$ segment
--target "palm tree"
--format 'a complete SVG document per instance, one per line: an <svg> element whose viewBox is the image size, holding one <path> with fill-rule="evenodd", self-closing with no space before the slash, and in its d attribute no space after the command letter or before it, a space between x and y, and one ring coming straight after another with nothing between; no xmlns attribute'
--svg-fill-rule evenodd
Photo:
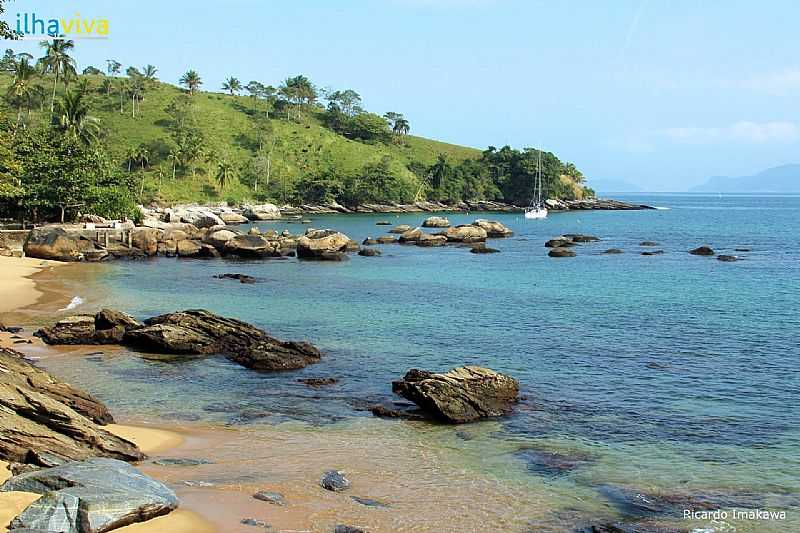
<svg viewBox="0 0 800 533"><path fill-rule="evenodd" d="M147 81L154 81L158 78L156 78L157 69L154 65L148 64L143 69L142 73Z"/></svg>
<svg viewBox="0 0 800 533"><path fill-rule="evenodd" d="M220 186L221 191L223 191L231 178L233 177L234 171L233 165L232 165L226 160L224 159L218 163L217 169L217 173L216 177L218 182Z"/></svg>
<svg viewBox="0 0 800 533"><path fill-rule="evenodd" d="M138 162L138 154L139 156L138 148L129 148L126 152L125 157L125 161L127 164L128 173L132 171L132 166Z"/></svg>
<svg viewBox="0 0 800 533"><path fill-rule="evenodd" d="M240 92L242 89L242 84L237 78L233 77L229 77L222 85L222 90L229 91L231 96L232 96L236 93Z"/></svg>
<svg viewBox="0 0 800 533"><path fill-rule="evenodd" d="M202 81L199 75L196 71L190 69L180 78L179 83L187 87L190 95L193 95L195 91L199 89L200 85L202 85Z"/></svg>
<svg viewBox="0 0 800 533"><path fill-rule="evenodd" d="M409 133L410 129L410 125L407 119L400 117L395 121L393 129L393 133L400 135L405 135Z"/></svg>
<svg viewBox="0 0 800 533"><path fill-rule="evenodd" d="M176 169L177 165L181 162L181 151L177 148L172 148L167 156L167 160L171 162L172 166L172 180L175 181Z"/></svg>
<svg viewBox="0 0 800 533"><path fill-rule="evenodd" d="M40 44L45 50L45 56L41 58L41 62L43 73L50 73L54 74L54 81L51 102L51 119L54 109L56 88L59 77L64 78L66 88L66 80L71 76L76 75L76 65L75 61L68 53L74 49L74 41L63 39L55 39L51 41L41 41Z"/></svg>
<svg viewBox="0 0 800 533"><path fill-rule="evenodd" d="M107 72L111 75L115 75L119 73L122 65L121 63L113 59L107 59Z"/></svg>
<svg viewBox="0 0 800 533"><path fill-rule="evenodd" d="M7 91L7 95L9 99L18 110L17 121L19 125L23 108L30 112L30 108L35 96L35 87L32 82L36 75L36 71L34 67L30 65L26 58L22 58L16 63L13 80Z"/></svg>
<svg viewBox="0 0 800 533"><path fill-rule="evenodd" d="M142 94L144 91L144 78L140 75L133 75L130 79L128 85L132 101L132 118L136 118L136 106L138 100L139 102L142 98Z"/></svg>
<svg viewBox="0 0 800 533"><path fill-rule="evenodd" d="M107 93L105 94L110 94L113 88L113 84L112 80L108 78L104 78L102 83L101 84L101 89Z"/></svg>
<svg viewBox="0 0 800 533"><path fill-rule="evenodd" d="M140 145L136 153L137 160L141 165L141 169L144 170L145 166L149 165L150 161L150 152L148 148L144 145Z"/></svg>
<svg viewBox="0 0 800 533"><path fill-rule="evenodd" d="M87 106L82 100L83 94L74 90L69 90L58 103L56 111L56 115L53 120L53 125L66 135L89 145L95 139L99 131L99 123L98 119L89 115L89 110Z"/></svg>

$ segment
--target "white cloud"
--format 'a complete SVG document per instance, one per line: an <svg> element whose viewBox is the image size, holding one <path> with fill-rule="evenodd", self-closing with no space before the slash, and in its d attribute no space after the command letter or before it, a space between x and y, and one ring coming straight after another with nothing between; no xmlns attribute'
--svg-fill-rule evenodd
<svg viewBox="0 0 800 533"><path fill-rule="evenodd" d="M800 68L786 68L782 70L761 75L750 78L741 82L741 87L747 89L765 92L772 94L778 95L793 91L800 90Z"/></svg>
<svg viewBox="0 0 800 533"><path fill-rule="evenodd" d="M755 144L778 143L790 143L800 139L800 129L796 123L783 121L758 123L749 121L739 121L729 126L723 127L677 127L664 129L660 133L674 142L689 144L710 144L730 142L738 142Z"/></svg>

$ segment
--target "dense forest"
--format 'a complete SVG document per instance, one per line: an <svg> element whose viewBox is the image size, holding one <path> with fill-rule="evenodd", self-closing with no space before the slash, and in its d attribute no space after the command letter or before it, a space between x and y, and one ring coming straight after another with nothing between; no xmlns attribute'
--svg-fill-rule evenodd
<svg viewBox="0 0 800 533"><path fill-rule="evenodd" d="M226 201L231 203L272 201L279 204L326 203L335 201L347 205L435 200L450 202L488 199L526 205L531 196L539 155L547 196L555 198L578 198L593 194L573 164L561 162L553 153L492 147L482 151L412 136L412 125L403 114L393 110L382 114L368 112L356 90L319 88L304 75L293 76L274 86L254 80L244 83L231 75L217 92L203 91L203 80L199 72L190 69L179 79L180 88L158 80L156 66L125 67L111 58L102 66L77 67L73 41L58 39L41 43L41 58L7 49L0 60L0 85L4 90L0 111L0 217L68 220L83 211L113 217L134 216L136 203Z"/></svg>

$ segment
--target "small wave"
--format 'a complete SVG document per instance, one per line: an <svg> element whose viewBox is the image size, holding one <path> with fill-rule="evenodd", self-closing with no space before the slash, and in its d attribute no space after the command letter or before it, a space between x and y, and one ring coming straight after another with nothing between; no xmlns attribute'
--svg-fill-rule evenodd
<svg viewBox="0 0 800 533"><path fill-rule="evenodd" d="M84 303L84 301L81 297L77 296L75 296L66 307L58 310L59 312L64 311L69 311L74 309Z"/></svg>
<svg viewBox="0 0 800 533"><path fill-rule="evenodd" d="M656 210L671 210L671 208L670 207L654 206L656 207L652 207Z"/></svg>

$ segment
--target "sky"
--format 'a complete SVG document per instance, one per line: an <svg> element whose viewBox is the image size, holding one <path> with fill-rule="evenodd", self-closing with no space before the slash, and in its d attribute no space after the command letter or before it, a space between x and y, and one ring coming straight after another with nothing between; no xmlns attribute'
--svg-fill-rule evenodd
<svg viewBox="0 0 800 533"><path fill-rule="evenodd" d="M400 111L409 119L413 134L480 148L490 146L541 147L578 166L589 179L624 181L648 191L682 191L715 175L743 176L780 164L800 162L800 42L797 38L800 1L674 0L541 1L529 0L237 0L224 2L184 1L50 1L10 0L3 16L14 27L17 13L34 13L41 18L108 19L108 39L76 41L75 56L81 69L92 64L104 70L108 57L127 65L155 64L161 80L174 83L189 67L200 72L204 89L217 91L228 75L275 85L290 75L305 74L318 86L359 91L368 111ZM12 44L13 49L40 55L36 40Z"/></svg>

